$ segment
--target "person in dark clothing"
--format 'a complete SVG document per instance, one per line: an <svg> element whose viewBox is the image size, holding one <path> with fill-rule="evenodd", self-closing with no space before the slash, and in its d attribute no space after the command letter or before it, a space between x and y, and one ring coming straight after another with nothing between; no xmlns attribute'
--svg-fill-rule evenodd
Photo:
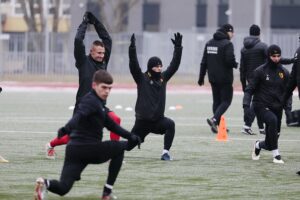
<svg viewBox="0 0 300 200"><path fill-rule="evenodd" d="M279 46L275 45L270 45L267 51L268 57L267 62L255 69L253 73L253 77L250 81L245 90L243 101L243 109L250 109L251 100L256 116L263 121L262 122L266 124L266 133L264 141L256 141L254 147L252 154L252 160L259 160L260 154L261 149L272 151L273 155L273 162L276 163L283 164L284 163L279 153L278 146L278 140L280 133L281 127L281 123L283 108L283 103L282 105L283 98L282 94L285 92L287 84L289 77L289 72L280 64L281 50Z"/></svg>
<svg viewBox="0 0 300 200"><path fill-rule="evenodd" d="M109 34L103 24L90 12L86 12L81 23L78 28L74 43L74 56L76 61L75 65L78 70L79 76L79 87L77 91L75 107L74 114L82 97L86 94L91 90L93 73L100 69L107 70L107 67L110 57L112 45L112 40ZM96 31L99 37L102 41L97 40L93 42L90 50L90 54L86 56L84 43L85 33L89 23L90 24L94 25ZM66 144L69 140L69 136L67 135L61 138L55 138L46 144L46 157L50 159L55 159L56 154L54 148L56 146L62 145ZM120 124L121 119L114 112L110 111L109 115L116 123ZM119 136L111 132L110 136L112 140L119 140Z"/></svg>
<svg viewBox="0 0 300 200"><path fill-rule="evenodd" d="M229 24L225 24L219 29L214 34L212 39L206 43L203 53L201 64L199 77L198 82L199 86L204 85L204 79L207 71L208 73L208 78L212 88L213 100L213 117L206 120L210 126L213 133L217 133L220 120L221 116L226 112L232 101L233 93L233 68L237 68L237 64L235 60L234 49L233 45L230 40L233 36L233 27Z"/></svg>
<svg viewBox="0 0 300 200"><path fill-rule="evenodd" d="M163 64L160 58L156 57L151 57L148 61L147 70L144 74L141 70L137 57L135 41L135 35L131 35L131 43L129 47L129 65L130 71L137 86L137 99L135 107L135 114L136 120L131 132L138 133L143 143L146 136L151 132L157 134L164 134L164 147L161 160L172 160L169 151L171 147L175 133L175 121L164 116L166 97L166 84L178 69L181 61L182 49L182 35L176 32L175 37L172 41L174 45L174 49L172 61L165 71L162 71Z"/></svg>
<svg viewBox="0 0 300 200"><path fill-rule="evenodd" d="M112 189L122 165L125 150L129 149L129 143L140 146L140 139L137 135L132 134L115 123L108 115L109 110L105 105L112 87L113 79L109 73L104 70L97 70L94 75L92 85L93 90L82 97L78 104L73 116L66 125L58 130L58 137L62 137L67 134L70 138L70 140L66 147L65 159L60 178L60 180L53 180L42 178L38 178L36 182L34 197L35 200L41 200L45 198L45 192L48 191L62 196L68 193L71 189L75 181L79 181L82 172L88 164L100 164L110 160L107 180L103 190L102 200L110 200L112 196ZM129 140L127 141L102 141L104 127Z"/></svg>
<svg viewBox="0 0 300 200"><path fill-rule="evenodd" d="M249 29L249 36L244 38L244 46L241 50L240 69L240 80L242 84L243 92L250 80L253 76L253 72L256 68L265 63L268 57L267 52L268 45L260 41L260 27L254 24ZM252 106L250 106L250 109L244 110L244 121L245 123L243 127L242 132L243 133L251 135L255 135L251 128L253 122L255 118L255 114ZM292 107L292 100L291 98L288 105L285 109L286 119L287 117L287 124L289 121L290 115ZM281 58L280 61L281 64L292 64L295 60L294 58L290 59L285 58ZM264 126L261 120L257 119L260 134L265 134Z"/></svg>

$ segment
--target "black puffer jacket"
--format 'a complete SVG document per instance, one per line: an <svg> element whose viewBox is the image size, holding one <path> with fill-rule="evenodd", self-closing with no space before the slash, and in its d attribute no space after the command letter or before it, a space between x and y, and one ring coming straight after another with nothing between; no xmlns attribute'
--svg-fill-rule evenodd
<svg viewBox="0 0 300 200"><path fill-rule="evenodd" d="M234 50L233 45L229 39L228 34L219 30L213 35L213 39L207 42L205 46L201 63L199 78L199 80L203 80L207 70L210 83L233 83L233 68L237 68L237 64L235 60Z"/></svg>
<svg viewBox="0 0 300 200"><path fill-rule="evenodd" d="M289 77L289 72L280 64L275 64L269 60L264 64L255 69L253 73L253 77L250 81L245 90L244 94L243 103L243 107L249 107L251 102L252 97L253 95L253 105L258 105L263 106L267 108L281 109L285 105L282 105L283 101L283 95L286 89Z"/></svg>
<svg viewBox="0 0 300 200"><path fill-rule="evenodd" d="M242 84L246 83L246 79L249 83L249 80L252 76L253 71L258 67L263 64L265 63L267 56L267 50L268 46L264 43L260 41L260 39L256 36L249 36L244 38L244 46L241 50L240 69L240 77Z"/></svg>

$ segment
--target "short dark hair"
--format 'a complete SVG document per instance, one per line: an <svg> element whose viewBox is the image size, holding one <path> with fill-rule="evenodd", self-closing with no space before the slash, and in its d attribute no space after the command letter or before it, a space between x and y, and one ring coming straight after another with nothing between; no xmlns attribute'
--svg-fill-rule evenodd
<svg viewBox="0 0 300 200"><path fill-rule="evenodd" d="M99 69L101 70L98 70L94 73L93 78L93 82L94 82L98 84L103 83L107 84L111 84L113 83L113 79L111 75L105 70Z"/></svg>
<svg viewBox="0 0 300 200"><path fill-rule="evenodd" d="M95 40L93 43L93 45L98 46L105 47L103 42L99 40Z"/></svg>

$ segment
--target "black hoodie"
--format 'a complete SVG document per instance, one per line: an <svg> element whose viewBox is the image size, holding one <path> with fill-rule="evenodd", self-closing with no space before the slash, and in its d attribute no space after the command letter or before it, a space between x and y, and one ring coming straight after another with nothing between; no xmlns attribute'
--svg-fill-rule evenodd
<svg viewBox="0 0 300 200"><path fill-rule="evenodd" d="M258 67L263 64L265 63L267 56L267 50L268 46L264 43L260 41L259 37L255 36L249 36L244 38L244 46L241 50L240 69L240 74L241 80L242 82L247 80L249 83L249 80L252 76L253 71Z"/></svg>
<svg viewBox="0 0 300 200"><path fill-rule="evenodd" d="M207 70L208 74L209 82L214 83L226 83L233 84L233 68L237 68L237 64L235 60L234 50L233 45L229 39L227 33L219 29L213 36L213 39L207 42L205 46L201 63L199 78L203 80Z"/></svg>

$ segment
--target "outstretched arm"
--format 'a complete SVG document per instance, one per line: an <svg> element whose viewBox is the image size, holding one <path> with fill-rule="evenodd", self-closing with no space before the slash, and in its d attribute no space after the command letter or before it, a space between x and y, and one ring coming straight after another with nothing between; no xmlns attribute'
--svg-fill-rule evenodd
<svg viewBox="0 0 300 200"><path fill-rule="evenodd" d="M172 43L174 44L174 48L173 57L171 62L167 69L162 74L164 81L168 81L175 73L178 69L181 61L182 51L182 35L178 32L174 34L175 39L171 39Z"/></svg>
<svg viewBox="0 0 300 200"><path fill-rule="evenodd" d="M140 80L142 76L142 72L138 62L137 53L136 54L135 36L133 33L131 37L131 42L129 48L129 65L130 71L136 83L138 83Z"/></svg>
<svg viewBox="0 0 300 200"><path fill-rule="evenodd" d="M85 46L83 41L84 41L86 31L88 24L86 17L84 16L82 23L79 26L77 30L77 31L74 42L74 55L76 62L76 68L80 67L81 66L81 62L83 62L86 55L85 50Z"/></svg>

